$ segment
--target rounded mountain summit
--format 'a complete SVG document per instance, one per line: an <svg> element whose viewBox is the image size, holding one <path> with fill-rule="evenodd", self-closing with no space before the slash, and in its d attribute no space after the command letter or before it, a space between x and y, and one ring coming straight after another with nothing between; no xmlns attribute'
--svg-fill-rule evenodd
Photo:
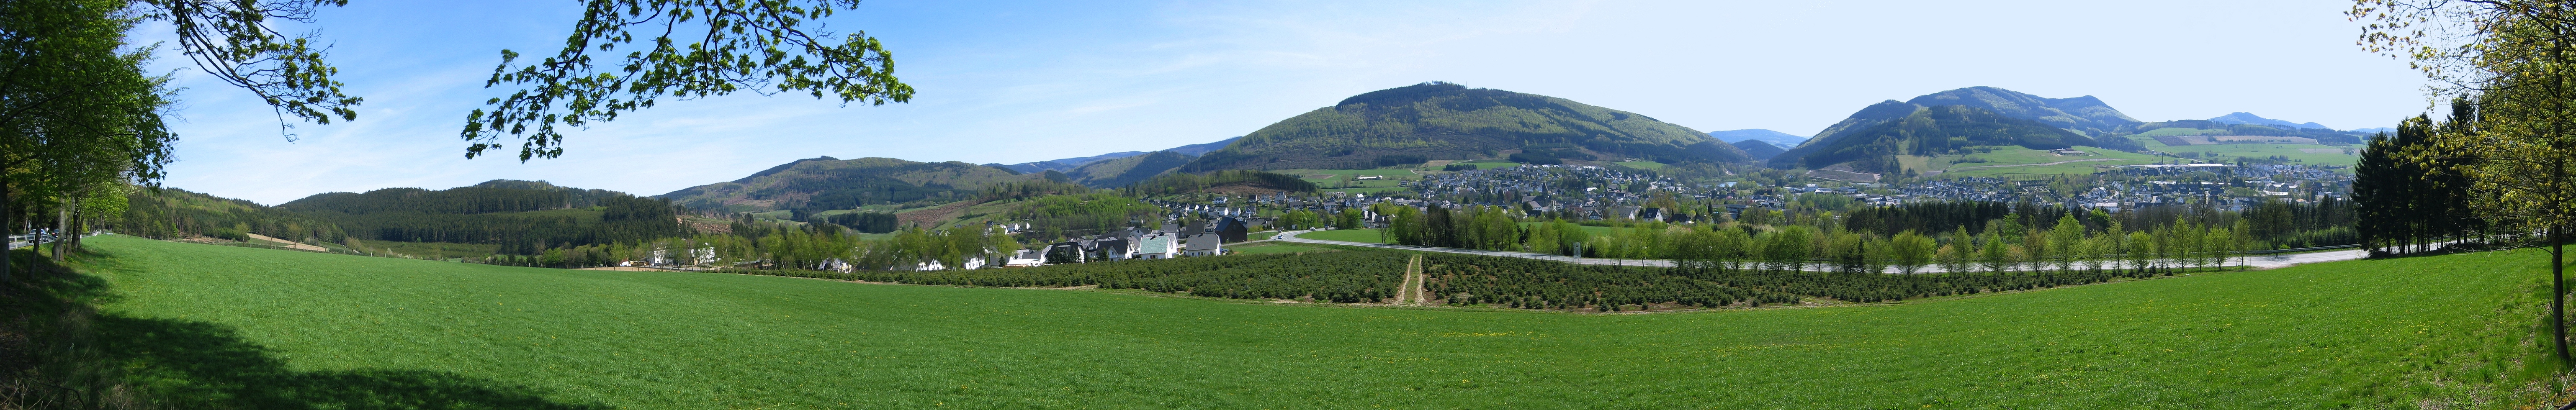
<svg viewBox="0 0 2576 410"><path fill-rule="evenodd" d="M1642 115L1552 97L1438 82L1368 92L1270 125L1242 137L1226 148L1203 155L1181 168L1185 172L1231 169L1349 169L1453 159L1511 158L1525 162L1645 160L1663 162L1749 163L1753 159L1740 149L1700 132Z"/></svg>

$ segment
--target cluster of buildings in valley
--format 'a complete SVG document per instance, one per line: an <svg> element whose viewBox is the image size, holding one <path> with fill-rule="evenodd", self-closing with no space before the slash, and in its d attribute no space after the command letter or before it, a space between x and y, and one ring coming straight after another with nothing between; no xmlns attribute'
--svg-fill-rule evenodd
<svg viewBox="0 0 2576 410"><path fill-rule="evenodd" d="M2021 202L2067 207L2111 210L2184 204L2205 205L2234 210L2269 200L2301 202L2348 198L2352 176L2340 167L2300 165L2183 163L2124 166L2080 179L2046 180L1968 177L1890 184L1825 181L1764 186L1752 179L1711 183L1687 184L1656 174L1598 167L1528 166L1470 171L1430 176L1409 186L1430 205L1475 205L1517 206L1534 214L1568 215L1586 219L1656 219L1656 209L1643 206L1662 192L1686 199L1728 203L1731 210L1758 208L1779 209L1801 195L1833 195L1850 197L1855 205L1880 206L1921 201L1966 201ZM2097 181L2073 185L2077 181Z"/></svg>
<svg viewBox="0 0 2576 410"><path fill-rule="evenodd" d="M2237 210L2270 200L2304 203L2315 201L2348 199L2352 177L2333 168L2313 166L2264 164L2233 165L2211 164L2159 164L2125 166L2115 172L2100 174L2099 182L2086 186L2060 186L2049 180L2012 180L1996 178L1963 178L1929 181L1884 190L1887 194L1873 196L1892 202L1929 200L2023 202L2115 211L2122 209L2190 204Z"/></svg>
<svg viewBox="0 0 2576 410"><path fill-rule="evenodd" d="M1281 212L1304 210L1326 217L1346 212L1360 212L1366 227L1382 227L1387 220L1371 206L1385 204L1417 208L1495 206L1518 209L1534 217L1562 217L1591 220L1679 220L1672 210L1648 205L1666 196L1693 208L1708 207L1702 215L1724 213L1731 219L1750 209L1779 210L1809 194L1848 197L1852 206L1880 206L1922 201L2020 202L2108 211L2187 204L2239 210L2265 200L2302 202L2347 198L2352 177L2334 167L2263 164L2157 164L2128 166L2080 179L2045 180L1966 177L1890 184L1823 181L1765 186L1751 178L1687 184L1666 176L1614 167L1535 165L1434 174L1406 185L1409 191L1395 194L1337 193L1322 195L1263 194L1245 197L1210 197L1200 200L1150 199L1146 201L1169 211L1164 229L1137 228L1070 239L1012 255L999 265L1025 265L1181 257L1225 254L1224 244L1244 241L1247 232L1269 229Z"/></svg>
<svg viewBox="0 0 2576 410"><path fill-rule="evenodd" d="M1108 261L1221 255L1226 253L1225 244L1246 241L1249 233L1266 225L1269 219L1252 217L1256 210L1248 208L1167 204L1166 209L1174 209L1173 220L1160 229L1132 227L1108 233L1078 237L1050 244L1042 248L1017 251L1000 262L1005 266L1031 266L1044 264L1081 263Z"/></svg>

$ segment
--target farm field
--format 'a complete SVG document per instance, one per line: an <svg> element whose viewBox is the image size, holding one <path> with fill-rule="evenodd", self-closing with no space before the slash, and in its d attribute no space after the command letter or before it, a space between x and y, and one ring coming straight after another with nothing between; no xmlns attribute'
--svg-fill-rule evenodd
<svg viewBox="0 0 2576 410"><path fill-rule="evenodd" d="M1627 161L1625 162L1614 162L1614 164L1627 167L1645 170L1659 170L1667 166L1666 164L1649 161Z"/></svg>
<svg viewBox="0 0 2576 410"><path fill-rule="evenodd" d="M420 259L444 259L464 257L484 257L492 255L498 251L500 244L478 244L430 242L370 241L362 241L360 245L375 251L385 251Z"/></svg>
<svg viewBox="0 0 2576 410"><path fill-rule="evenodd" d="M1229 246L1227 249L1235 254L1248 255L1290 253L1325 252L1339 250L1283 243L1263 243L1239 247Z"/></svg>
<svg viewBox="0 0 2576 410"><path fill-rule="evenodd" d="M2148 137L2132 136L2131 138L2153 150L2177 154L2192 152L2231 157L2263 157L2280 156L2299 163L2311 165L2350 166L2358 162L2358 156L2343 154L2344 146L2313 144L2226 144L2171 146ZM2154 131L2170 130L2174 128L2165 128Z"/></svg>
<svg viewBox="0 0 2576 410"><path fill-rule="evenodd" d="M2009 146L2000 146L1987 153L1925 157L1908 156L1904 162L1911 167L1943 171L1938 177L1998 177L2080 175L2094 173L2097 166L2149 164L2172 159L2093 147L2074 147L2091 154L2071 156L2053 154L2048 151ZM1951 162L1968 158L1980 159L1987 162Z"/></svg>
<svg viewBox="0 0 2576 410"><path fill-rule="evenodd" d="M1520 163L1498 159L1484 159L1482 160L1476 160L1452 163L1446 165L1472 165L1476 166L1478 170L1514 167L1524 165Z"/></svg>
<svg viewBox="0 0 2576 410"><path fill-rule="evenodd" d="M2263 157L2280 156L2297 162L2315 165L2329 165L2348 166L2356 164L2359 156L2343 154L2344 147L2313 144L2219 144L2217 145L2193 145L2185 147L2161 147L2156 149L2175 153L2190 152L2198 152L2220 156L2265 158Z"/></svg>
<svg viewBox="0 0 2576 410"><path fill-rule="evenodd" d="M1341 188L1321 189L1320 192L1331 193L1337 192L1369 194L1375 194L1389 192L1404 192L1412 189L1405 187L1369 187L1365 188Z"/></svg>
<svg viewBox="0 0 2576 410"><path fill-rule="evenodd" d="M1373 193L1408 190L1401 185L1407 182L1421 179L1421 175L1415 174L1413 170L1400 168L1382 168L1380 169L1344 169L1322 170L1310 169L1274 170L1269 172L1300 176L1305 181L1315 183L1324 192ZM1384 179L1366 180L1356 180L1352 179L1360 176L1378 176Z"/></svg>
<svg viewBox="0 0 2576 410"><path fill-rule="evenodd" d="M1299 234L1299 238L1338 241L1372 243L1391 243L1393 242L1381 239L1380 229L1339 229L1333 230L1317 231Z"/></svg>
<svg viewBox="0 0 2576 410"><path fill-rule="evenodd" d="M1390 168L1380 169L1344 169L1322 170L1309 169L1275 170L1269 172L1301 176L1311 181L1324 180L1332 180L1336 181L1354 176L1370 175L1386 177L1392 180L1402 180L1419 179L1420 175L1413 173L1412 169ZM1314 178L1317 176L1332 176L1325 178Z"/></svg>
<svg viewBox="0 0 2576 410"><path fill-rule="evenodd" d="M108 235L92 242L103 259L86 269L108 283L96 339L152 393L192 399L191 408L353 408L399 403L426 408L2039 408L2160 408L2513 407L2534 402L2509 396L2542 352L2519 346L2535 326L2546 259L2531 251L2331 263L2265 271L2207 274L1945 300L1848 307L1732 310L1708 313L1595 315L1464 309L1369 309L1204 299L1135 292L871 285L793 278L705 273L580 271L507 267L184 244Z"/></svg>

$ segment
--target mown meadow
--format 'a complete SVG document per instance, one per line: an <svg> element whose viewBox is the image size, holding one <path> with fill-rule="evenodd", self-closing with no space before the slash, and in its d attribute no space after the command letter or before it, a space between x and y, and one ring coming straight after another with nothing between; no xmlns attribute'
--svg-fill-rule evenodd
<svg viewBox="0 0 2576 410"><path fill-rule="evenodd" d="M105 283L92 348L142 392L188 408L2102 408L2505 408L2532 403L2526 363L2545 365L2528 338L2537 327L2546 261L2539 252L2489 253L2321 264L2266 271L2216 273L1916 302L1816 308L1740 309L1674 314L1579 314L1468 308L1361 308L1319 303L1270 303L1124 291L878 285L771 276L526 268L173 243L112 236L95 238L83 271Z"/></svg>

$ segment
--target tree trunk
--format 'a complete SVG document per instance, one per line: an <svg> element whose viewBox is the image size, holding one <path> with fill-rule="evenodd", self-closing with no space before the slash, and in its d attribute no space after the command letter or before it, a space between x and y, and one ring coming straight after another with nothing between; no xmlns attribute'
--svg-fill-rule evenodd
<svg viewBox="0 0 2576 410"><path fill-rule="evenodd" d="M91 217L84 215L77 211L76 207L66 211L72 215L70 221L73 228L69 229L74 233L66 240L70 245L65 253L78 252L83 244L84 234L90 230L86 227L92 222Z"/></svg>
<svg viewBox="0 0 2576 410"><path fill-rule="evenodd" d="M16 215L9 206L11 202L6 183L0 183L0 283L12 282L11 270L14 264L14 250L6 248L13 244L5 237L16 230L8 229L16 226L13 220Z"/></svg>
<svg viewBox="0 0 2576 410"><path fill-rule="evenodd" d="M62 238L64 231L68 230L70 213L68 207L57 207L57 217L54 229L55 233L54 244L52 248L53 258L56 263L67 261L68 251Z"/></svg>
<svg viewBox="0 0 2576 410"><path fill-rule="evenodd" d="M2562 364L2570 363L2569 347L2567 346L2566 325L2564 307L2566 289L2564 281L2564 242L2561 237L2561 227L2554 226L2549 229L2551 245L2551 264L2553 276L2553 290L2551 304L2551 315L2556 353Z"/></svg>

